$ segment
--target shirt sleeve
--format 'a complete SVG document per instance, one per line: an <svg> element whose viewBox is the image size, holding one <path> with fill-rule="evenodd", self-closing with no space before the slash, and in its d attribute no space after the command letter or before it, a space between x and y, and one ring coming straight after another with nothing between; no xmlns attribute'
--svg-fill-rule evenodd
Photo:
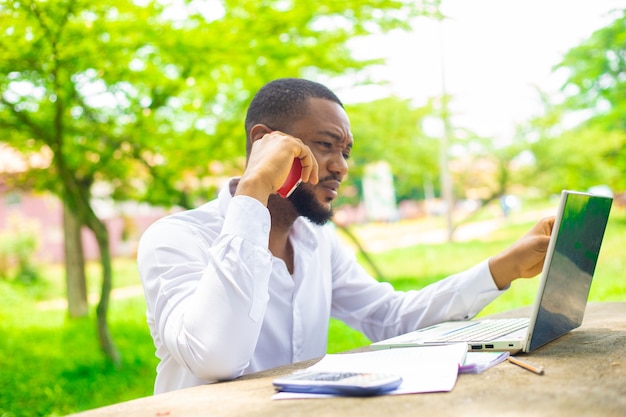
<svg viewBox="0 0 626 417"><path fill-rule="evenodd" d="M499 291L493 280L486 260L467 270L438 281L418 290L404 291L395 291L391 284L379 282L370 276L357 263L351 255L336 248L334 261L333 316L345 322L352 327L363 332L370 340L377 341L392 337L434 324L450 320L462 320L472 318L489 303L505 291Z"/></svg>
<svg viewBox="0 0 626 417"><path fill-rule="evenodd" d="M175 359L199 379L210 381L233 378L242 374L247 366L255 348L268 300L268 284L271 271L271 255L268 249L270 218L267 209L251 198L240 196L230 200L226 216L212 224L210 219L200 225L196 219L183 221L174 216L155 223L142 235L138 255L139 270L144 287L156 338Z"/></svg>

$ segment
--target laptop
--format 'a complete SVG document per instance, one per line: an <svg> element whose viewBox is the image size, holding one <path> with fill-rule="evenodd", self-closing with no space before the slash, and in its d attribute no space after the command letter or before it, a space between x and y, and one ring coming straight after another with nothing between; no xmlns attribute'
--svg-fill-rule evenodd
<svg viewBox="0 0 626 417"><path fill-rule="evenodd" d="M530 352L581 326L591 284L613 199L607 196L563 190L543 267L538 290L530 318L491 319L445 322L371 344L371 349L383 349L399 347L424 346L463 342L468 343L468 351L487 351Z"/></svg>

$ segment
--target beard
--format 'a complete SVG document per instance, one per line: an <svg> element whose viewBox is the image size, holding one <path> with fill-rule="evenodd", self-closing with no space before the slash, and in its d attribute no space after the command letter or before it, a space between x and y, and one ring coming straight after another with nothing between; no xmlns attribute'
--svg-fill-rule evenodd
<svg viewBox="0 0 626 417"><path fill-rule="evenodd" d="M332 207L327 208L320 203L315 195L313 186L305 183L299 185L288 198L293 205L299 215L305 217L315 224L322 226L328 222L332 217L334 213Z"/></svg>

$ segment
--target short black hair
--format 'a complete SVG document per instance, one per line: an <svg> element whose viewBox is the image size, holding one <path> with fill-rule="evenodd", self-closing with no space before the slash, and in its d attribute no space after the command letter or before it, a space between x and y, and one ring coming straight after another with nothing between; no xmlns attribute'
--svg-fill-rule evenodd
<svg viewBox="0 0 626 417"><path fill-rule="evenodd" d="M250 131L255 124L264 124L275 130L287 131L291 124L306 115L310 98L319 98L332 101L343 107L343 105L337 96L328 88L320 83L298 78L283 78L269 82L258 91L251 102L247 112L245 123L246 136L249 140ZM248 140L248 147L251 145Z"/></svg>

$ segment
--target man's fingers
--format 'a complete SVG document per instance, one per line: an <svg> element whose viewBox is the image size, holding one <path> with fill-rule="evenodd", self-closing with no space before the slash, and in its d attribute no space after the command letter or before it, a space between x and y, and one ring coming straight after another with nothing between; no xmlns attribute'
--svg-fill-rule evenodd
<svg viewBox="0 0 626 417"><path fill-rule="evenodd" d="M287 165L285 161L291 161L295 158L299 159L302 167L301 174L302 181L317 184L319 180L318 172L319 166L310 148L299 139L288 134L278 131L273 131L265 134L261 141L263 142L257 151L257 155L266 155L256 158L260 164L263 159L273 167ZM282 170L279 172L272 168L272 173L282 176Z"/></svg>
<svg viewBox="0 0 626 417"><path fill-rule="evenodd" d="M305 182L309 182L313 184L317 184L319 180L318 173L318 165L310 150L306 147L308 152L304 152L304 156L300 157L300 159L302 166L302 180Z"/></svg>

